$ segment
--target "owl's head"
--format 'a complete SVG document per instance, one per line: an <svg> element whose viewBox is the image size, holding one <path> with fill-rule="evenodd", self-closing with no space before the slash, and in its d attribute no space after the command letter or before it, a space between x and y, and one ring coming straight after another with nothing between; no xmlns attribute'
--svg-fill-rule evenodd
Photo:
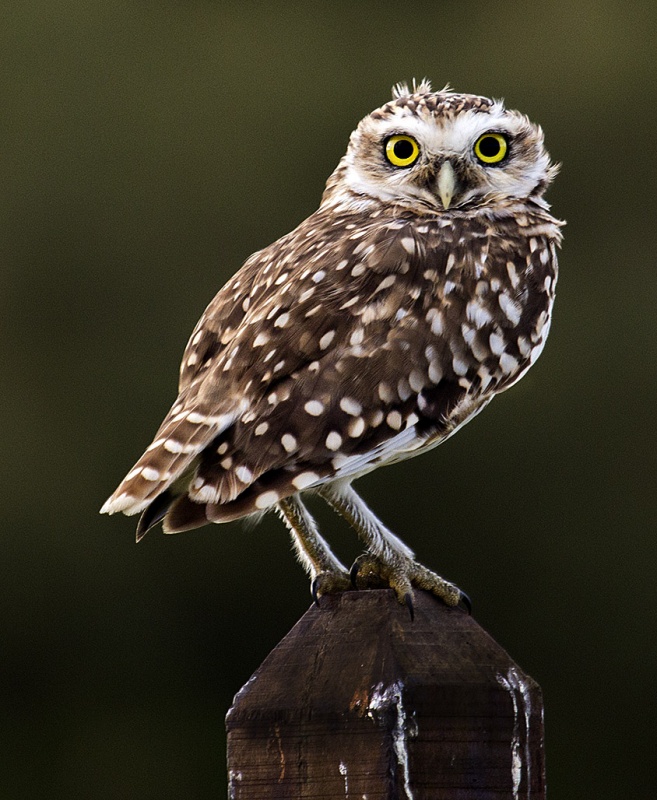
<svg viewBox="0 0 657 800"><path fill-rule="evenodd" d="M508 199L540 199L557 171L544 147L542 130L521 113L505 109L502 102L475 95L453 93L446 89L434 93L426 80L411 90L403 83L394 87L392 100L363 119L351 136L347 152L328 182L322 203L348 202L367 205L372 199L430 211L463 210L492 205Z"/></svg>

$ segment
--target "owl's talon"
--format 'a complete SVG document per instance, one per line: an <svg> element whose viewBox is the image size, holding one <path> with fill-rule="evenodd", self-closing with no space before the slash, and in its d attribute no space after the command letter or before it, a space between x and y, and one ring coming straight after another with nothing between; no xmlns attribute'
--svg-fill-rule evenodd
<svg viewBox="0 0 657 800"><path fill-rule="evenodd" d="M461 590L460 591L460 596L459 600L458 605L463 605L468 615L472 615L472 602L468 594Z"/></svg>
<svg viewBox="0 0 657 800"><path fill-rule="evenodd" d="M311 580L311 595L315 606L319 608L319 602L318 583L317 576Z"/></svg>
<svg viewBox="0 0 657 800"><path fill-rule="evenodd" d="M357 558L350 569L350 576L355 589L385 588L392 585L389 580L390 568L378 559L366 552Z"/></svg>
<svg viewBox="0 0 657 800"><path fill-rule="evenodd" d="M360 569L360 564L357 558L352 565L349 571L350 579L353 589L358 590L357 580Z"/></svg>
<svg viewBox="0 0 657 800"><path fill-rule="evenodd" d="M389 587L393 589L400 604L407 606L412 620L414 616L413 588L423 589L433 594L452 608L462 602L469 614L472 606L469 596L453 585L417 562L403 559L391 564L385 562L381 559L366 553L356 559L350 570L351 580L355 587L360 589Z"/></svg>
<svg viewBox="0 0 657 800"><path fill-rule="evenodd" d="M340 571L323 571L316 574L311 581L311 594L314 604L319 607L319 598L325 595L348 591L352 589L352 585L348 575Z"/></svg>
<svg viewBox="0 0 657 800"><path fill-rule="evenodd" d="M404 596L404 601L409 611L411 621L415 620L414 619L414 605L413 596L412 592L407 592Z"/></svg>

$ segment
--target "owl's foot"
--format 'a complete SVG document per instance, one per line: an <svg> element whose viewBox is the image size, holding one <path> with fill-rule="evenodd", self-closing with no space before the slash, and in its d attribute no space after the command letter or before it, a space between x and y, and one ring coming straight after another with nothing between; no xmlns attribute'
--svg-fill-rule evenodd
<svg viewBox="0 0 657 800"><path fill-rule="evenodd" d="M400 603L407 605L413 618L413 587L426 590L438 597L447 605L453 607L463 603L469 613L471 606L469 597L453 584L445 580L416 561L403 559L391 564L369 554L364 554L355 561L350 571L352 582L356 588L380 588L389 587L393 589Z"/></svg>
<svg viewBox="0 0 657 800"><path fill-rule="evenodd" d="M326 571L318 572L311 582L311 595L316 605L319 605L319 598L324 595L337 593L354 589L348 573L338 570Z"/></svg>

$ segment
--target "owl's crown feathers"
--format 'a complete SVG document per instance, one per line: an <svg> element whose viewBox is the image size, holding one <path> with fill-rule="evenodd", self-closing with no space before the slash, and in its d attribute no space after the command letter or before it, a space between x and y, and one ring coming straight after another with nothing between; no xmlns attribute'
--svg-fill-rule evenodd
<svg viewBox="0 0 657 800"><path fill-rule="evenodd" d="M392 88L392 95L393 99L398 99L413 94L429 94L433 92L431 82L425 76L418 84L414 78L412 81L412 89L409 89L408 83L404 82L397 82ZM445 92L449 91L449 85L446 85L441 92Z"/></svg>
<svg viewBox="0 0 657 800"><path fill-rule="evenodd" d="M451 91L448 85L434 93L429 81L424 79L418 83L398 83L393 87L391 100L365 117L351 135L347 152L328 181L322 204L365 210L381 203L397 205L420 214L470 211L503 203L529 199L547 209L543 194L557 172L544 146L542 129L519 112L506 109L503 102L482 96Z"/></svg>

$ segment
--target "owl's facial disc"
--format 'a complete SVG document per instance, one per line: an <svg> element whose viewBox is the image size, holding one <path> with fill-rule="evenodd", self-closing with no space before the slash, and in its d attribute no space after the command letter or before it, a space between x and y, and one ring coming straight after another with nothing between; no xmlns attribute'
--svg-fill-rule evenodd
<svg viewBox="0 0 657 800"><path fill-rule="evenodd" d="M539 202L556 172L544 147L542 131L522 114L504 108L503 103L472 95L461 95L445 91L437 94L419 94L400 97L364 118L352 135L347 152L329 181L322 202L364 209L379 203L404 207L423 213L429 212L469 213L479 208L530 197Z"/></svg>

